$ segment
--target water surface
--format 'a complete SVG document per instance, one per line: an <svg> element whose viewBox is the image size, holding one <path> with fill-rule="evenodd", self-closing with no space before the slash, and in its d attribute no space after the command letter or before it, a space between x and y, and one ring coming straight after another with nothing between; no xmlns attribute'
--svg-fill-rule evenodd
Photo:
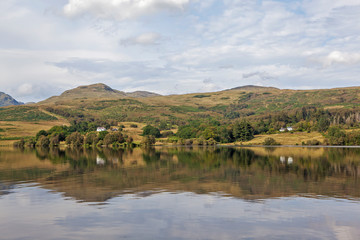
<svg viewBox="0 0 360 240"><path fill-rule="evenodd" d="M157 148L156 149L100 150L68 150L50 149L22 150L0 149L0 239L360 239L360 176L360 149L333 148Z"/></svg>

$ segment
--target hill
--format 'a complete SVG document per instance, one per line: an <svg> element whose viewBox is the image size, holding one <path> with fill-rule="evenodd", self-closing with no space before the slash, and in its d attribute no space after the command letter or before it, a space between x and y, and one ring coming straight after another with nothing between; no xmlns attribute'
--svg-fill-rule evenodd
<svg viewBox="0 0 360 240"><path fill-rule="evenodd" d="M166 126L162 129L169 129L173 126L186 126L190 128L181 131L188 136L206 136L208 140L216 131L216 136L226 135L236 122L246 119L255 129L257 134L263 134L276 133L281 127L292 126L297 130L305 132L326 131L330 124L343 126L343 128L360 128L360 87L308 90L293 90L268 87L246 86L215 92L162 96L145 92L127 93L112 89L104 84L94 84L96 85L83 86L66 91L60 95L32 105L20 106L12 106L0 109L0 121L5 121L8 125L10 121L37 122L55 122L60 119L66 122L77 124L84 122L100 125L108 124L113 126L119 123L129 122Z"/></svg>
<svg viewBox="0 0 360 240"><path fill-rule="evenodd" d="M53 96L48 99L41 102L42 104L59 102L77 99L115 99L128 97L139 98L145 97L160 96L159 94L143 91L129 92L129 93L116 90L102 83L97 83L99 84L95 84L84 86L80 86L76 88L63 92L60 96Z"/></svg>
<svg viewBox="0 0 360 240"><path fill-rule="evenodd" d="M268 87L252 85L244 85L246 86L241 86L229 89L230 90L238 90L255 91L264 91L269 90L271 91L276 90L280 90L280 89L273 87Z"/></svg>
<svg viewBox="0 0 360 240"><path fill-rule="evenodd" d="M254 121L266 120L276 122L275 129L283 125L296 123L302 120L315 120L322 114L328 113L328 121L339 123L344 122L351 124L360 122L360 87L310 90L297 90L281 89L270 87L245 86L217 92L162 96L145 92L126 93L115 90L103 84L97 84L86 86L82 86L65 92L59 96L50 98L32 106L64 117L68 119L94 119L152 123L157 123L161 121L166 121L177 125L189 120L207 121L211 119L227 124L245 118Z"/></svg>
<svg viewBox="0 0 360 240"><path fill-rule="evenodd" d="M2 92L0 92L0 107L15 105L21 105L24 103L16 101L14 98L7 94Z"/></svg>

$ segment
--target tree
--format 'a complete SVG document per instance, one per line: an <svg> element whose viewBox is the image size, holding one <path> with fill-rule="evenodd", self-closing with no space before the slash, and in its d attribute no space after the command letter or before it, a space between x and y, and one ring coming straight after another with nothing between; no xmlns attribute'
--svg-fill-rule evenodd
<svg viewBox="0 0 360 240"><path fill-rule="evenodd" d="M344 130L342 130L338 127L332 126L334 127L330 127L328 131L329 143L332 145L344 145L345 143L346 134Z"/></svg>
<svg viewBox="0 0 360 240"><path fill-rule="evenodd" d="M160 131L159 129L153 126L149 125L148 125L144 127L143 130L143 136L146 136L151 135L157 138L161 136Z"/></svg>
<svg viewBox="0 0 360 240"><path fill-rule="evenodd" d="M181 138L186 139L195 138L196 136L196 132L197 132L195 128L191 126L181 126L181 128L180 126L176 135Z"/></svg>
<svg viewBox="0 0 360 240"><path fill-rule="evenodd" d="M103 141L104 145L108 145L117 143L121 143L120 144L125 142L125 140L122 134L123 133L118 132L114 132L114 133L107 134L105 137Z"/></svg>
<svg viewBox="0 0 360 240"><path fill-rule="evenodd" d="M264 140L263 145L269 146L274 145L281 145L277 142L276 141L276 140L270 137L269 137Z"/></svg>
<svg viewBox="0 0 360 240"><path fill-rule="evenodd" d="M316 127L317 131L322 132L326 132L328 129L330 125L330 121L329 120L326 116L321 116L319 120Z"/></svg>
<svg viewBox="0 0 360 240"><path fill-rule="evenodd" d="M97 144L99 140L98 136L96 132L89 132L86 136L85 140L85 144L91 145L95 145Z"/></svg>
<svg viewBox="0 0 360 240"><path fill-rule="evenodd" d="M58 146L60 142L59 137L59 135L55 135L57 134L53 135L52 135L49 140L50 142L50 146Z"/></svg>
<svg viewBox="0 0 360 240"><path fill-rule="evenodd" d="M36 141L38 141L41 135L42 136L48 136L48 135L47 131L43 130L40 130L36 135Z"/></svg>
<svg viewBox="0 0 360 240"><path fill-rule="evenodd" d="M146 135L148 136L144 136L141 142L142 145L149 146L155 144L156 140L154 136L150 135Z"/></svg>
<svg viewBox="0 0 360 240"><path fill-rule="evenodd" d="M234 138L238 141L248 141L254 138L254 128L246 121L244 120L240 122L236 122L233 127L233 134Z"/></svg>
<svg viewBox="0 0 360 240"><path fill-rule="evenodd" d="M77 132L75 132L71 134L66 138L66 143L67 145L71 145L77 147L78 147L84 144L84 136L81 134Z"/></svg>
<svg viewBox="0 0 360 240"><path fill-rule="evenodd" d="M49 147L50 143L50 141L48 137L43 135L40 135L36 143L37 146L42 147Z"/></svg>

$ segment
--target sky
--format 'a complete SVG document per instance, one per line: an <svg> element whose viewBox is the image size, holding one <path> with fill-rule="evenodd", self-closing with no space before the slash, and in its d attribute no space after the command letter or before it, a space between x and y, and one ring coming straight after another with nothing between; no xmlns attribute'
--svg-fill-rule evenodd
<svg viewBox="0 0 360 240"><path fill-rule="evenodd" d="M9 94L19 101L39 101L77 86L103 82L116 90L127 91L145 90L163 94L180 94L184 93L217 91L245 85L255 85L294 89L306 89L360 86L360 0L50 0L0 0L0 90Z"/></svg>

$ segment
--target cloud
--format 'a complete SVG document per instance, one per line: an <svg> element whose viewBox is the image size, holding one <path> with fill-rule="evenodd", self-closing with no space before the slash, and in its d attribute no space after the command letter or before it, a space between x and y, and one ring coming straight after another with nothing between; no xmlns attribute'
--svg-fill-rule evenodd
<svg viewBox="0 0 360 240"><path fill-rule="evenodd" d="M33 88L31 84L26 83L21 85L20 85L17 90L17 91L20 96L24 96L29 95L33 93Z"/></svg>
<svg viewBox="0 0 360 240"><path fill-rule="evenodd" d="M323 65L327 67L328 67L335 64L352 64L359 63L360 61L360 53L350 53L338 51L333 51L323 59L322 60Z"/></svg>
<svg viewBox="0 0 360 240"><path fill-rule="evenodd" d="M149 32L151 33L145 33L135 37L133 37L122 39L120 40L119 44L124 46L133 45L154 45L158 44L160 39L161 39L161 35L157 34L159 33L155 33Z"/></svg>
<svg viewBox="0 0 360 240"><path fill-rule="evenodd" d="M64 14L69 17L73 17L85 14L90 14L96 17L104 19L113 19L121 21L128 19L134 19L143 16L150 15L165 11L179 11L183 10L189 4L190 0L111 0L70 0L64 7Z"/></svg>
<svg viewBox="0 0 360 240"><path fill-rule="evenodd" d="M261 72L257 71L255 72L245 73L242 75L244 79L256 77L260 78L262 80L270 80L275 78L275 77L270 75L270 74L266 72Z"/></svg>

